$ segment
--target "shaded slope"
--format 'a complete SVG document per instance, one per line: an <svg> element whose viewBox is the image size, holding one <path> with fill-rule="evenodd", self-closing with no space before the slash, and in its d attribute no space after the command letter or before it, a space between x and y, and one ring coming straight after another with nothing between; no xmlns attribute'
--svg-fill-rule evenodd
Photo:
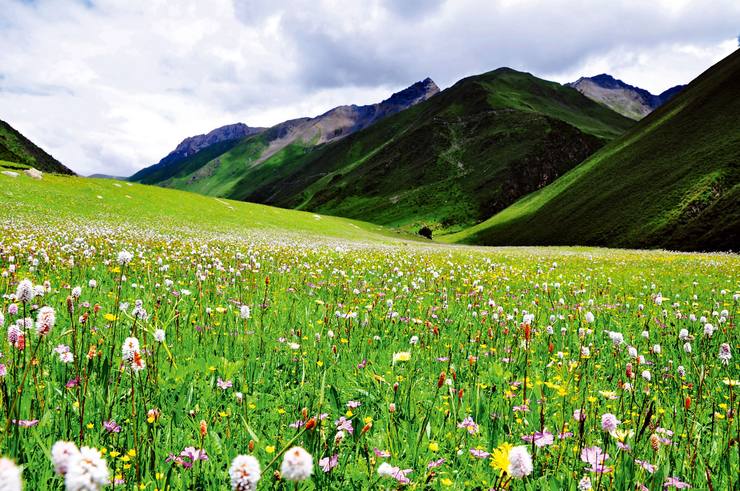
<svg viewBox="0 0 740 491"><path fill-rule="evenodd" d="M500 69L489 73L464 79L437 96L333 144L321 146L310 152L294 148L292 158L282 158L279 162L267 161L250 169L228 195L234 198L363 219L379 223L415 229L425 223L438 230L454 230L484 219L522 196L547 184L601 147L604 142L619 135L632 125L631 121L588 99L573 89L509 69Z"/></svg>
<svg viewBox="0 0 740 491"><path fill-rule="evenodd" d="M74 174L74 172L65 166L25 137L5 122L0 120L0 160L22 164L32 167L44 172L66 174Z"/></svg>
<svg viewBox="0 0 740 491"><path fill-rule="evenodd" d="M483 223L444 240L483 244L537 245L542 244L571 244L637 247L659 247L686 250L707 250L738 249L740 242L740 86L740 52L736 51L701 75L676 97L641 121L635 128L544 189L530 195Z"/></svg>

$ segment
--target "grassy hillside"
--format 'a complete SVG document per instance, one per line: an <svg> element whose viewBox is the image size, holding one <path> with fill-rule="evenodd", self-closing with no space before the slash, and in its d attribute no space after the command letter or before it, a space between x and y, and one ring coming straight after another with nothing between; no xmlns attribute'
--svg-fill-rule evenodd
<svg viewBox="0 0 740 491"><path fill-rule="evenodd" d="M25 137L5 122L0 120L0 160L10 162L14 162L35 168L41 171L46 172L65 174L73 174L73 172Z"/></svg>
<svg viewBox="0 0 740 491"><path fill-rule="evenodd" d="M526 194L546 185L593 153L607 141L623 133L633 122L586 98L574 89L508 69L500 69L489 73L465 79L432 98L338 142L322 146L310 152L300 151L279 161L269 160L248 170L228 195L233 198L356 218L415 230L426 224L438 230L457 230L482 220Z"/></svg>
<svg viewBox="0 0 740 491"><path fill-rule="evenodd" d="M40 180L34 180L22 174L13 178L0 173L0 205L4 216L20 219L29 218L64 222L68 220L83 221L90 224L114 226L125 225L161 231L187 230L197 232L246 234L259 231L377 242L384 242L407 238L403 234L369 223L216 198L174 190L111 180L55 175L46 175ZM17 170L17 165L0 162L0 171ZM33 196L33 199L21 199L25 196Z"/></svg>
<svg viewBox="0 0 740 491"><path fill-rule="evenodd" d="M736 51L700 76L676 97L641 121L638 126L550 185L528 196L484 222L460 233L448 236L443 240L483 244L574 244L637 247L659 247L690 250L737 249L740 242L740 137L740 51Z"/></svg>

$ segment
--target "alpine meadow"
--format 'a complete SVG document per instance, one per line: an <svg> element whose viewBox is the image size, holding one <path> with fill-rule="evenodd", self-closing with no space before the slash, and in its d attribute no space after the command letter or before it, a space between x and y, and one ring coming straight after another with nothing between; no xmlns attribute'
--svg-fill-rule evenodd
<svg viewBox="0 0 740 491"><path fill-rule="evenodd" d="M0 491L233 490L715 491L740 489L740 71L737 31L740 8L732 2L634 5L620 0L598 8L567 0L547 4L478 1L318 3L226 0L132 3L0 0L0 341Z"/></svg>

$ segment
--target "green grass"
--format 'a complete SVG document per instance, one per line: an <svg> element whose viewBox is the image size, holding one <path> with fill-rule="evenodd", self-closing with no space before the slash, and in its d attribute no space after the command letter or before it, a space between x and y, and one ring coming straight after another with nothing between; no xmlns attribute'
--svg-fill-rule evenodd
<svg viewBox="0 0 740 491"><path fill-rule="evenodd" d="M50 457L52 445L61 440L97 449L118 489L231 490L229 467L237 454L256 457L263 472L257 490L356 490L394 489L530 491L576 490L586 476L596 490L633 491L638 483L657 490L673 477L701 491L738 489L740 334L736 328L740 305L740 257L727 254L689 254L585 248L485 248L394 240L377 226L152 187L111 181L45 175L41 181L0 175L0 310L3 314L0 342L0 455L21 465L27 490L63 490L64 478L55 474ZM287 482L280 466L285 452L297 444L313 456L312 475L297 485ZM39 319L41 306L54 309L56 322L44 336L33 325L23 331L23 349L9 341L8 328L25 318ZM532 456L532 469L523 478L509 476L507 444ZM609 474L590 472L581 450L597 447L608 454ZM123 355L124 338L136 337L144 369L134 371ZM27 279L44 293L26 302L14 298L20 282ZM617 432L602 431L602 417L610 413L620 420ZM379 475L382 463L407 471L403 487L400 474ZM205 451L209 459L192 462L188 449ZM7 465L3 460L0 486L8 486ZM65 364L59 352L67 350L74 357ZM624 342L614 344L609 333L620 333ZM131 262L119 261L122 250L131 253ZM733 358L718 358L725 344ZM573 418L575 409L586 415L582 423ZM525 441L539 431L537 445ZM336 468L325 464L336 455Z"/></svg>
<svg viewBox="0 0 740 491"><path fill-rule="evenodd" d="M578 244L632 247L659 247L689 250L716 249L737 249L740 226L740 129L736 115L740 112L740 89L735 82L740 74L740 53L736 52L701 75L676 97L644 119L633 129L548 186L526 197L482 223L462 232L443 237L443 241L488 244Z"/></svg>
<svg viewBox="0 0 740 491"><path fill-rule="evenodd" d="M112 225L116 224L173 231L184 229L214 233L248 233L262 230L314 236L375 241L387 241L410 236L366 222L318 215L311 213L280 209L262 205L240 202L151 186L108 180L45 174L42 180L34 180L22 174L16 178L0 175L0 206L8 216L29 219L46 219L63 222L69 219Z"/></svg>
<svg viewBox="0 0 740 491"><path fill-rule="evenodd" d="M0 161L21 163L27 166L32 167L44 172L48 172L66 174L72 174L72 171L37 146L5 122L0 120Z"/></svg>

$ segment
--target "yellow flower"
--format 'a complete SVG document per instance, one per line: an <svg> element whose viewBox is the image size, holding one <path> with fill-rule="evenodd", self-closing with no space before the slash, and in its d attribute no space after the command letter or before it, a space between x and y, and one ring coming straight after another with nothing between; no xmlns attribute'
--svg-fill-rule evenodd
<svg viewBox="0 0 740 491"><path fill-rule="evenodd" d="M451 479L447 478L444 478L440 481L442 485L447 487L452 486L453 482Z"/></svg>
<svg viewBox="0 0 740 491"><path fill-rule="evenodd" d="M116 320L116 316L115 315L110 313L106 313L104 316L105 320L112 322Z"/></svg>
<svg viewBox="0 0 740 491"><path fill-rule="evenodd" d="M136 451L135 449L131 449L126 453L131 457L135 457L136 455Z"/></svg>
<svg viewBox="0 0 740 491"><path fill-rule="evenodd" d="M439 451L439 447L438 443L434 442L430 442L428 447L430 451L435 452Z"/></svg>
<svg viewBox="0 0 740 491"><path fill-rule="evenodd" d="M491 467L499 470L503 473L508 471L509 465L509 453L513 446L505 441L497 448L493 451L492 456Z"/></svg>
<svg viewBox="0 0 740 491"><path fill-rule="evenodd" d="M269 454L271 454L275 452L275 446L270 445L265 447L265 452Z"/></svg>
<svg viewBox="0 0 740 491"><path fill-rule="evenodd" d="M409 352L397 352L399 353L394 353L393 356L392 360L394 364L397 362L406 362L410 360L411 358L411 353Z"/></svg>

